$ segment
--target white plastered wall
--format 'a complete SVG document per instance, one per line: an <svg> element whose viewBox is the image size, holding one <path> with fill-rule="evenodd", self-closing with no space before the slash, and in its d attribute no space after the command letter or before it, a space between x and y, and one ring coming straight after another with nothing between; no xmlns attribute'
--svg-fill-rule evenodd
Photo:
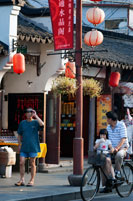
<svg viewBox="0 0 133 201"><path fill-rule="evenodd" d="M24 73L20 75L17 74L13 72L13 69L9 71L4 75L3 80L3 85L4 95L8 95L8 93L42 93L46 90L45 87L47 83L47 81L53 77L57 77L56 71L60 68L61 64L61 60L60 55L57 55L47 56L47 50L53 49L53 44L44 44L46 45L41 44L37 44L29 43L28 46L28 52L34 54L41 52L40 58L40 62L41 64L45 61L46 63L42 69L41 70L41 75L37 77L37 72L36 65L32 65L26 64L26 69ZM8 101L5 101L3 97L3 106L2 121L2 125L3 129L7 129L8 127ZM28 80L32 82L30 87L29 87L27 82ZM47 86L48 89L51 86ZM51 82L48 83L51 84Z"/></svg>

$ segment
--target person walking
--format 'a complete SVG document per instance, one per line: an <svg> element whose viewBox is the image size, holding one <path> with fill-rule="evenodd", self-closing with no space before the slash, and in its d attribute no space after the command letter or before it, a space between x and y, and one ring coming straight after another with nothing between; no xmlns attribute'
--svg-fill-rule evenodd
<svg viewBox="0 0 133 201"><path fill-rule="evenodd" d="M108 133L108 137L112 144L112 146L114 149L113 153L115 153L115 176L118 180L119 179L121 178L120 173L121 166L123 161L123 159L126 155L128 147L129 147L127 135L127 130L125 125L124 122L118 120L117 114L111 111L107 112L106 115L108 124L107 129Z"/></svg>
<svg viewBox="0 0 133 201"><path fill-rule="evenodd" d="M26 120L22 120L19 125L17 133L18 133L18 139L20 155L20 179L16 184L15 182L15 186L24 186L25 184L24 173L25 175L25 160L26 158L30 158L31 172L31 178L27 185L28 186L33 186L36 172L36 167L35 162L37 155L38 152L40 152L40 145L38 132L40 128L44 126L44 122L40 119L36 113L36 111L31 108L27 108L25 114L26 116Z"/></svg>

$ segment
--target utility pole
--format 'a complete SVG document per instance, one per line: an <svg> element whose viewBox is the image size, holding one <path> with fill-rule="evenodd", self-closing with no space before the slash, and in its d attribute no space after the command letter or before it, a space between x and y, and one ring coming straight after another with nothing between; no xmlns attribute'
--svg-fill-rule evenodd
<svg viewBox="0 0 133 201"><path fill-rule="evenodd" d="M83 172L83 149L84 151L83 144L82 131L83 113L83 99L82 80L82 0L77 0L76 3L76 45L75 56L76 62L75 60L76 66L76 74L77 84L78 88L76 94L76 128L75 137L73 141L73 175L69 175L68 178L70 185L75 186L80 186Z"/></svg>

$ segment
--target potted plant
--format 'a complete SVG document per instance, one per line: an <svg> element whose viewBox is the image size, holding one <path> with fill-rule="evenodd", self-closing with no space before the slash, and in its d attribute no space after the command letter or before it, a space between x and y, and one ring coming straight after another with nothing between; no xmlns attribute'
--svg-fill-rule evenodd
<svg viewBox="0 0 133 201"><path fill-rule="evenodd" d="M67 77L62 76L64 77L59 76L61 77L57 77L53 82L52 86L51 91L56 94L66 95L71 94L71 95L75 95L76 91L78 87L76 85L76 79L72 79ZM89 79L84 79L83 82L83 94L85 95L89 95L90 97L91 98L100 96L101 92L102 92L102 88L100 82L97 82L99 81L93 79L93 78Z"/></svg>
<svg viewBox="0 0 133 201"><path fill-rule="evenodd" d="M102 87L100 83L101 82L97 82L99 81L93 79L93 78L89 79L83 79L83 94L85 95L89 95L91 99L92 98L95 97L99 97L102 91Z"/></svg>
<svg viewBox="0 0 133 201"><path fill-rule="evenodd" d="M53 82L51 90L52 92L57 94L66 95L70 94L74 95L76 91L77 87L76 86L76 79L72 79L67 77L62 76L64 77L59 76L61 77L57 77Z"/></svg>

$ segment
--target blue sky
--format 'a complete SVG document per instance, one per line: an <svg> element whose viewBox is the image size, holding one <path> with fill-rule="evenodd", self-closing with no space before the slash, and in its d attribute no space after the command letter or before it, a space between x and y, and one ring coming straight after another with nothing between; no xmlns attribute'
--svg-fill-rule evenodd
<svg viewBox="0 0 133 201"><path fill-rule="evenodd" d="M36 7L39 7L46 6L47 8L48 4L48 0L27 0L27 1ZM104 1L118 2L125 3L123 2L128 3L133 3L133 0L106 0ZM83 2L87 3L88 2L92 2L88 0L83 0ZM74 0L75 2L77 1L75 0Z"/></svg>

